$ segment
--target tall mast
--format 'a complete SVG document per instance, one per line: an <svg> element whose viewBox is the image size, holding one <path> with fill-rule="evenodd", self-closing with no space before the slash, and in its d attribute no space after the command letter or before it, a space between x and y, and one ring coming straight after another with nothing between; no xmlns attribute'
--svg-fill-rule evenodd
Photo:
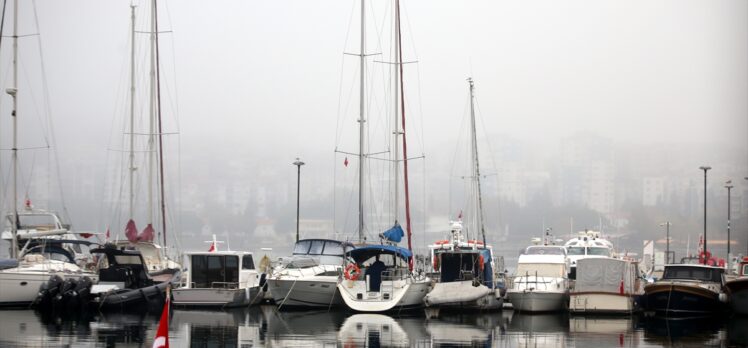
<svg viewBox="0 0 748 348"><path fill-rule="evenodd" d="M394 220L396 224L399 217L399 138L400 133L399 126L399 98L400 100L399 87L400 82L399 75L399 68L400 59L399 52L400 48L399 41L399 33L397 30L397 22L394 32L394 56L395 58L393 66L394 88L394 100L393 104L394 108L394 122L393 139L394 143L393 166L393 177L394 185L393 202Z"/></svg>
<svg viewBox="0 0 748 348"><path fill-rule="evenodd" d="M161 112L160 73L159 51L158 38L157 5L155 0L153 0L154 6L153 4L155 39L155 50L156 55L155 59L156 67L156 87L157 109L158 135L159 172L160 184L160 207L163 237L163 246L166 247L166 224L164 184L163 137Z"/></svg>
<svg viewBox="0 0 748 348"><path fill-rule="evenodd" d="M12 155L13 177L13 200L14 222L11 227L12 235L11 257L18 258L18 248L17 231L19 223L18 219L17 196L17 175L18 171L17 158L17 88L18 84L17 73L18 47L18 0L14 0L14 16L13 39L13 86L7 89L7 93L10 94L13 100L12 119L13 124Z"/></svg>
<svg viewBox="0 0 748 348"><path fill-rule="evenodd" d="M365 77L365 0L361 0L361 28L360 51L360 114L358 122L359 122L359 186L358 209L359 220L358 225L359 242L363 242L364 224L363 199L364 187L364 131L365 113L364 115L365 105L364 95Z"/></svg>
<svg viewBox="0 0 748 348"><path fill-rule="evenodd" d="M483 220L482 201L480 181L480 172L478 152L474 106L474 84L472 78L468 78L469 85L470 99L471 136L471 143L472 147L471 152L471 158L474 164L473 169L472 177L476 185L477 193L477 202L478 204L476 213L477 221L482 237L483 245L486 246L486 240Z"/></svg>
<svg viewBox="0 0 748 348"><path fill-rule="evenodd" d="M133 220L134 202L134 173L135 169L134 164L134 131L135 95L135 5L131 5L131 59L130 63L131 69L131 83L130 90L131 94L130 99L130 127L129 170L129 219Z"/></svg>
<svg viewBox="0 0 748 348"><path fill-rule="evenodd" d="M150 44L150 88L149 137L149 164L148 187L148 225L153 225L153 191L155 163L155 135L156 129L155 125L156 109L156 90L155 81L156 81L155 46L156 42L155 21L156 23L155 14L156 1L152 0Z"/></svg>
<svg viewBox="0 0 748 348"><path fill-rule="evenodd" d="M408 241L408 247L412 252L411 231L411 221L409 199L408 163L407 152L405 109L404 98L402 51L400 46L401 42L400 13L399 0L396 0L396 24L398 51L398 61L400 81L400 98L402 118L401 116L403 138L402 142L403 146L403 159L405 204L406 226ZM412 272L413 264L409 262L409 268Z"/></svg>

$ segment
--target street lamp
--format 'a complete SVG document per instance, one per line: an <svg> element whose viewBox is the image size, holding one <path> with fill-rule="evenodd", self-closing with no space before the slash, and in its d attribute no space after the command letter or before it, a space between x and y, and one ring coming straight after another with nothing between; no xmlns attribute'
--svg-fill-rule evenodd
<svg viewBox="0 0 748 348"><path fill-rule="evenodd" d="M660 226L666 226L666 264L670 263L670 255L669 244L670 240L669 233L669 227L671 226L671 222L667 221L665 223L661 223Z"/></svg>
<svg viewBox="0 0 748 348"><path fill-rule="evenodd" d="M297 166L297 195L296 228L296 242L300 241L299 240L299 218L300 196L300 167L306 163L303 162L297 157L295 162L291 163L296 166Z"/></svg>
<svg viewBox="0 0 748 348"><path fill-rule="evenodd" d="M707 264L707 255L708 251L707 244L707 171L712 168L709 166L702 166L698 168L704 171L704 234L703 232L704 240L704 264Z"/></svg>
<svg viewBox="0 0 748 348"><path fill-rule="evenodd" d="M731 221L731 189L734 187L729 179L724 187L727 188L728 195L727 216L727 255L728 269L730 266L730 243L731 237L730 239Z"/></svg>

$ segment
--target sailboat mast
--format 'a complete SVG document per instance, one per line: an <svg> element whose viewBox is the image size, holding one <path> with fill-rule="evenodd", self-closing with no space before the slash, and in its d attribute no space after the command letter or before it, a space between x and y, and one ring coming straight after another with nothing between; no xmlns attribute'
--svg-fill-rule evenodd
<svg viewBox="0 0 748 348"><path fill-rule="evenodd" d="M398 45L398 59L400 83L400 93L402 132L403 137L402 141L403 147L403 160L404 182L406 226L408 241L408 247L412 252L412 244L411 237L412 233L411 228L411 222L409 198L408 164L407 152L405 108L404 99L404 89L402 55L401 42L400 11L399 0L396 0L396 29L398 37L397 43ZM409 267L412 272L413 264L409 262Z"/></svg>
<svg viewBox="0 0 748 348"><path fill-rule="evenodd" d="M483 245L486 246L486 241L483 217L482 200L480 180L480 170L478 153L476 125L474 107L474 84L472 78L468 78L470 95L470 106L471 128L471 143L472 147L471 156L474 164L472 176L475 181L477 188L477 203L478 203L476 215L477 215L477 220L482 237Z"/></svg>
<svg viewBox="0 0 748 348"><path fill-rule="evenodd" d="M163 246L166 247L167 238L166 233L165 195L164 180L164 161L162 121L161 108L160 77L160 73L158 35L157 8L156 0L153 0L154 25L155 29L156 77L157 116L158 128L158 152L159 156L160 204L161 219L163 235Z"/></svg>
<svg viewBox="0 0 748 348"><path fill-rule="evenodd" d="M394 108L394 124L393 139L394 143L393 166L393 177L394 185L393 202L394 220L396 224L399 217L399 139L400 134L399 127L399 98L400 100L399 87L400 82L399 75L399 70L400 60L399 51L400 47L399 42L399 33L394 29L394 54L395 60L393 66L394 88L394 100L393 104Z"/></svg>
<svg viewBox="0 0 748 348"><path fill-rule="evenodd" d="M130 77L131 81L130 90L131 95L130 98L130 115L129 156L129 219L133 220L134 202L134 173L135 169L134 164L134 131L135 95L135 5L131 5L131 44Z"/></svg>
<svg viewBox="0 0 748 348"><path fill-rule="evenodd" d="M18 83L17 72L18 50L18 0L14 0L14 16L13 39L13 86L7 89L7 93L10 94L13 100L12 110L13 132L12 156L13 176L13 200L14 222L11 228L12 234L12 238L11 257L18 258L18 241L17 236L19 221L17 202L17 178L18 174L17 153L17 89Z"/></svg>
<svg viewBox="0 0 748 348"><path fill-rule="evenodd" d="M364 112L365 108L364 92L365 80L365 0L361 0L361 28L360 51L360 113L358 123L359 121L359 186L358 209L358 228L359 242L363 242L364 217L363 206L364 180L364 128L365 116Z"/></svg>
<svg viewBox="0 0 748 348"><path fill-rule="evenodd" d="M156 100L155 93L156 89L155 84L156 79L155 48L155 39L156 35L155 28L155 13L156 1L152 0L150 44L150 90L149 137L149 144L148 148L149 152L148 199L148 219L147 224L152 226L153 222L153 191L155 163L155 134Z"/></svg>

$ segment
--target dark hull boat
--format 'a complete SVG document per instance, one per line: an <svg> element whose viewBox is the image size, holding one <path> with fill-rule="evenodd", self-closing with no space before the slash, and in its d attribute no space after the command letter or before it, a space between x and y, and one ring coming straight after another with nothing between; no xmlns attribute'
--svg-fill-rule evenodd
<svg viewBox="0 0 748 348"><path fill-rule="evenodd" d="M91 297L90 306L99 309L121 309L140 308L147 306L161 304L165 300L167 286L177 284L181 276L181 271L177 269L167 269L153 275L149 274L141 253L136 250L120 250L108 245L103 248L92 250L92 253L101 254L99 273L99 283L91 287ZM154 276L166 280L162 281L154 280Z"/></svg>
<svg viewBox="0 0 748 348"><path fill-rule="evenodd" d="M666 265L662 279L652 284L645 286L645 302L646 310L660 315L673 316L704 316L727 311L727 295L723 292L724 280L724 269L716 267L697 265L684 265Z"/></svg>
<svg viewBox="0 0 748 348"><path fill-rule="evenodd" d="M748 315L748 257L744 257L739 266L739 277L726 282L725 286L730 297L730 303L732 310L736 313L744 315Z"/></svg>

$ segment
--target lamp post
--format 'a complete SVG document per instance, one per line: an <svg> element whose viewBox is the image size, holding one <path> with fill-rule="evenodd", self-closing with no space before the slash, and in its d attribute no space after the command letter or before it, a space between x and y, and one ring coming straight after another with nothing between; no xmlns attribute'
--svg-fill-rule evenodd
<svg viewBox="0 0 748 348"><path fill-rule="evenodd" d="M724 187L727 188L728 197L727 201L727 255L728 269L730 264L730 244L731 238L730 234L731 230L731 189L734 187L729 179Z"/></svg>
<svg viewBox="0 0 748 348"><path fill-rule="evenodd" d="M300 241L299 240L299 222L300 194L300 167L306 163L303 162L297 157L295 162L293 162L293 165L297 166L297 198L296 221L296 242Z"/></svg>
<svg viewBox="0 0 748 348"><path fill-rule="evenodd" d="M669 240L670 242L669 233L669 227L671 226L671 222L667 221L665 223L661 223L660 226L666 226L666 264L670 263L670 259Z"/></svg>
<svg viewBox="0 0 748 348"><path fill-rule="evenodd" d="M712 168L709 166L702 166L698 168L704 171L704 234L703 232L704 240L704 249L703 247L705 257L704 258L704 264L707 264L707 255L708 251L707 244L707 171Z"/></svg>

